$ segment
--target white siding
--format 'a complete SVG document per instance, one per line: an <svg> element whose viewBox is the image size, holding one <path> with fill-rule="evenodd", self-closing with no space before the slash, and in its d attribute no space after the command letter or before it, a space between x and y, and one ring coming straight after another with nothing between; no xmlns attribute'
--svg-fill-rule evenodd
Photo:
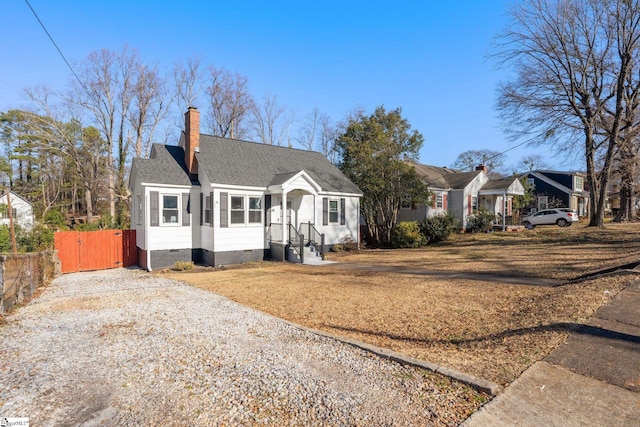
<svg viewBox="0 0 640 427"><path fill-rule="evenodd" d="M480 190L486 183L488 179L487 175L481 172L473 181L466 186L464 190L464 194L462 198L463 207L462 212L462 227L466 226L467 218L469 214L469 194L473 197L477 197Z"/></svg>
<svg viewBox="0 0 640 427"><path fill-rule="evenodd" d="M314 207L315 200L320 200L320 204L322 199L313 195L303 195L301 196L297 196L298 201L299 200L297 212L296 211L297 224L298 226L303 223L311 222L313 225L318 223Z"/></svg>
<svg viewBox="0 0 640 427"><path fill-rule="evenodd" d="M298 230L301 223L306 223L310 222L314 224L318 224L322 218L316 216L316 211L314 207L314 203L321 203L321 198L310 194L303 194L299 192L294 192L287 194L287 203L290 203ZM282 215L281 211L282 207L282 195L272 195L272 222L282 222ZM285 216L284 221L287 222L287 217Z"/></svg>
<svg viewBox="0 0 640 427"><path fill-rule="evenodd" d="M214 252L215 250L214 234L215 228L207 224L199 225L200 221L198 220L199 233L200 237L200 248ZM213 190L210 182L204 173L199 173L199 179L201 186L200 190L203 194L203 203L206 203L206 198ZM218 201L218 205L215 205L215 194L214 197L214 208L211 214L215 225L215 218L218 218L219 223L219 199Z"/></svg>
<svg viewBox="0 0 640 427"><path fill-rule="evenodd" d="M191 220L192 242L193 248L201 248L201 229L200 225L201 219L201 210L200 201L201 187L193 187L190 191L190 204Z"/></svg>
<svg viewBox="0 0 640 427"><path fill-rule="evenodd" d="M215 252L221 252L254 249L264 249L265 245L264 238L265 229L263 224L264 220L264 216L262 213L262 221L260 224L240 225L230 224L226 227L221 227L220 214L220 197L221 193L228 193L229 197L234 196L255 196L262 197L262 203L264 203L264 192L220 189L214 189L214 244ZM205 245L205 249L211 249ZM245 205L245 209L249 208Z"/></svg>
<svg viewBox="0 0 640 427"><path fill-rule="evenodd" d="M284 190L291 189L302 190L309 193L316 193L316 189L302 176L298 176L297 178L287 183Z"/></svg>
<svg viewBox="0 0 640 427"><path fill-rule="evenodd" d="M319 196L316 200L316 208L317 228L319 232L325 234L325 244L329 245L338 244L343 237L350 236L357 241L359 238L359 197ZM345 198L345 225L336 224L322 225L323 212L322 197L328 197L331 199L336 199Z"/></svg>
<svg viewBox="0 0 640 427"><path fill-rule="evenodd" d="M15 210L16 215L13 219L14 223L28 230L32 228L34 220L33 215L32 206L26 201L10 192L12 210ZM0 218L0 224L9 226L9 222L8 212L5 218ZM6 194L3 194L0 198L0 204L7 204Z"/></svg>
<svg viewBox="0 0 640 427"><path fill-rule="evenodd" d="M136 246L144 250L147 250L145 236L146 229L145 227L148 223L149 213L147 212L148 202L148 195L145 191L145 188L141 186L139 182L135 182L131 191L132 195L131 210L131 221L130 228L136 231ZM137 196L141 196L142 202L142 216L141 221L136 220L139 215L136 204Z"/></svg>
<svg viewBox="0 0 640 427"><path fill-rule="evenodd" d="M147 240L148 248L140 247L144 249L152 250L184 249L193 247L192 228L194 226L193 213L189 226L182 226L181 216L182 206L182 193L188 193L192 190L187 187L181 188L173 187L147 186L145 189L145 223L150 225L150 193L156 191L159 193L159 207L160 225L151 227L149 226L149 234ZM178 210L180 213L177 224L162 224L162 195L174 195L178 196ZM142 237L144 240L144 233Z"/></svg>
<svg viewBox="0 0 640 427"><path fill-rule="evenodd" d="M457 218L460 222L461 229L463 226L463 222L466 217L466 200L463 200L465 194L463 190L453 190L449 192L448 203L448 209L451 215Z"/></svg>

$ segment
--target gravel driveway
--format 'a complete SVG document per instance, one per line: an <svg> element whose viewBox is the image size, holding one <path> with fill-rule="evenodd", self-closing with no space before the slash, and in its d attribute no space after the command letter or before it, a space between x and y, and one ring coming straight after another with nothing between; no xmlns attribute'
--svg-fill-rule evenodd
<svg viewBox="0 0 640 427"><path fill-rule="evenodd" d="M57 279L27 306L15 310L0 327L0 417L29 417L32 425L383 425L456 425L479 405L480 395L468 387L439 375L395 363L331 339L300 330L272 317L237 304L220 296L138 270L117 270L70 274Z"/></svg>

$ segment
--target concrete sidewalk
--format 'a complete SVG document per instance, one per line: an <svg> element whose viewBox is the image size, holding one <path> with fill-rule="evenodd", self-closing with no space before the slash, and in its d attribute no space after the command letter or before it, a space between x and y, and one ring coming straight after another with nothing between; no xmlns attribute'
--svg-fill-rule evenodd
<svg viewBox="0 0 640 427"><path fill-rule="evenodd" d="M640 426L640 282L635 282L618 294L614 299L597 311L593 318L571 335L566 342L558 347L543 361L535 363L500 394L462 424L467 427L478 426Z"/></svg>

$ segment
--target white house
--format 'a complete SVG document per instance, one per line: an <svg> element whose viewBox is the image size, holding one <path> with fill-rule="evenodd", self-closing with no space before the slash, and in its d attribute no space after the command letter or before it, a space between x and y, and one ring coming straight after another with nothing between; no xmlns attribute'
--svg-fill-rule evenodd
<svg viewBox="0 0 640 427"><path fill-rule="evenodd" d="M512 214L512 205L513 197L517 195L524 195L525 189L517 178L493 179L489 178L484 167L480 165L475 171L463 172L449 168L418 164L414 164L416 171L427 185L432 194L432 200L430 204L416 206L408 202L402 205L398 215L398 221L420 220L424 218L442 214L449 213L457 218L462 226L465 227L469 216L479 210L493 212L496 216L495 224L506 228Z"/></svg>
<svg viewBox="0 0 640 427"><path fill-rule="evenodd" d="M33 226L34 222L33 208L31 203L21 197L14 192L10 192L10 197L9 201L11 205L14 224L19 226L29 231ZM10 223L8 208L8 202L6 193L3 192L0 198L0 225L4 225L8 226Z"/></svg>
<svg viewBox="0 0 640 427"><path fill-rule="evenodd" d="M179 261L190 261L215 266L259 260L266 258L298 260L304 254L296 254L291 248L306 247L329 247L348 237L359 240L358 214L361 191L320 153L199 134L199 110L190 107L185 116L185 129L178 146L153 144L150 159L133 159L129 183L132 198L131 227L136 230L139 264L148 270L170 266Z"/></svg>

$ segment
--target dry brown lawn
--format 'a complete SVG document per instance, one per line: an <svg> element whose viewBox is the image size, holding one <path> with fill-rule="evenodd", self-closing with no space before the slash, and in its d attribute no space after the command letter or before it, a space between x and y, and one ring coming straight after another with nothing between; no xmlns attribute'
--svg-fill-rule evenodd
<svg viewBox="0 0 640 427"><path fill-rule="evenodd" d="M188 272L167 271L162 274L226 296L238 302L303 325L356 339L446 366L503 384L509 383L534 362L543 358L601 306L639 276L623 275L602 277L556 287L543 287L472 280L435 278L423 275L371 272L346 268L340 264L314 267L283 263L261 263L243 268L214 269L203 268ZM495 274L553 278L567 280L595 271L640 261L640 224L616 225L597 230L578 225L569 228L541 227L527 232L455 235L447 242L422 249L408 250L369 250L334 255L333 259L346 264L353 262L404 266L429 270L457 272L491 272Z"/></svg>

